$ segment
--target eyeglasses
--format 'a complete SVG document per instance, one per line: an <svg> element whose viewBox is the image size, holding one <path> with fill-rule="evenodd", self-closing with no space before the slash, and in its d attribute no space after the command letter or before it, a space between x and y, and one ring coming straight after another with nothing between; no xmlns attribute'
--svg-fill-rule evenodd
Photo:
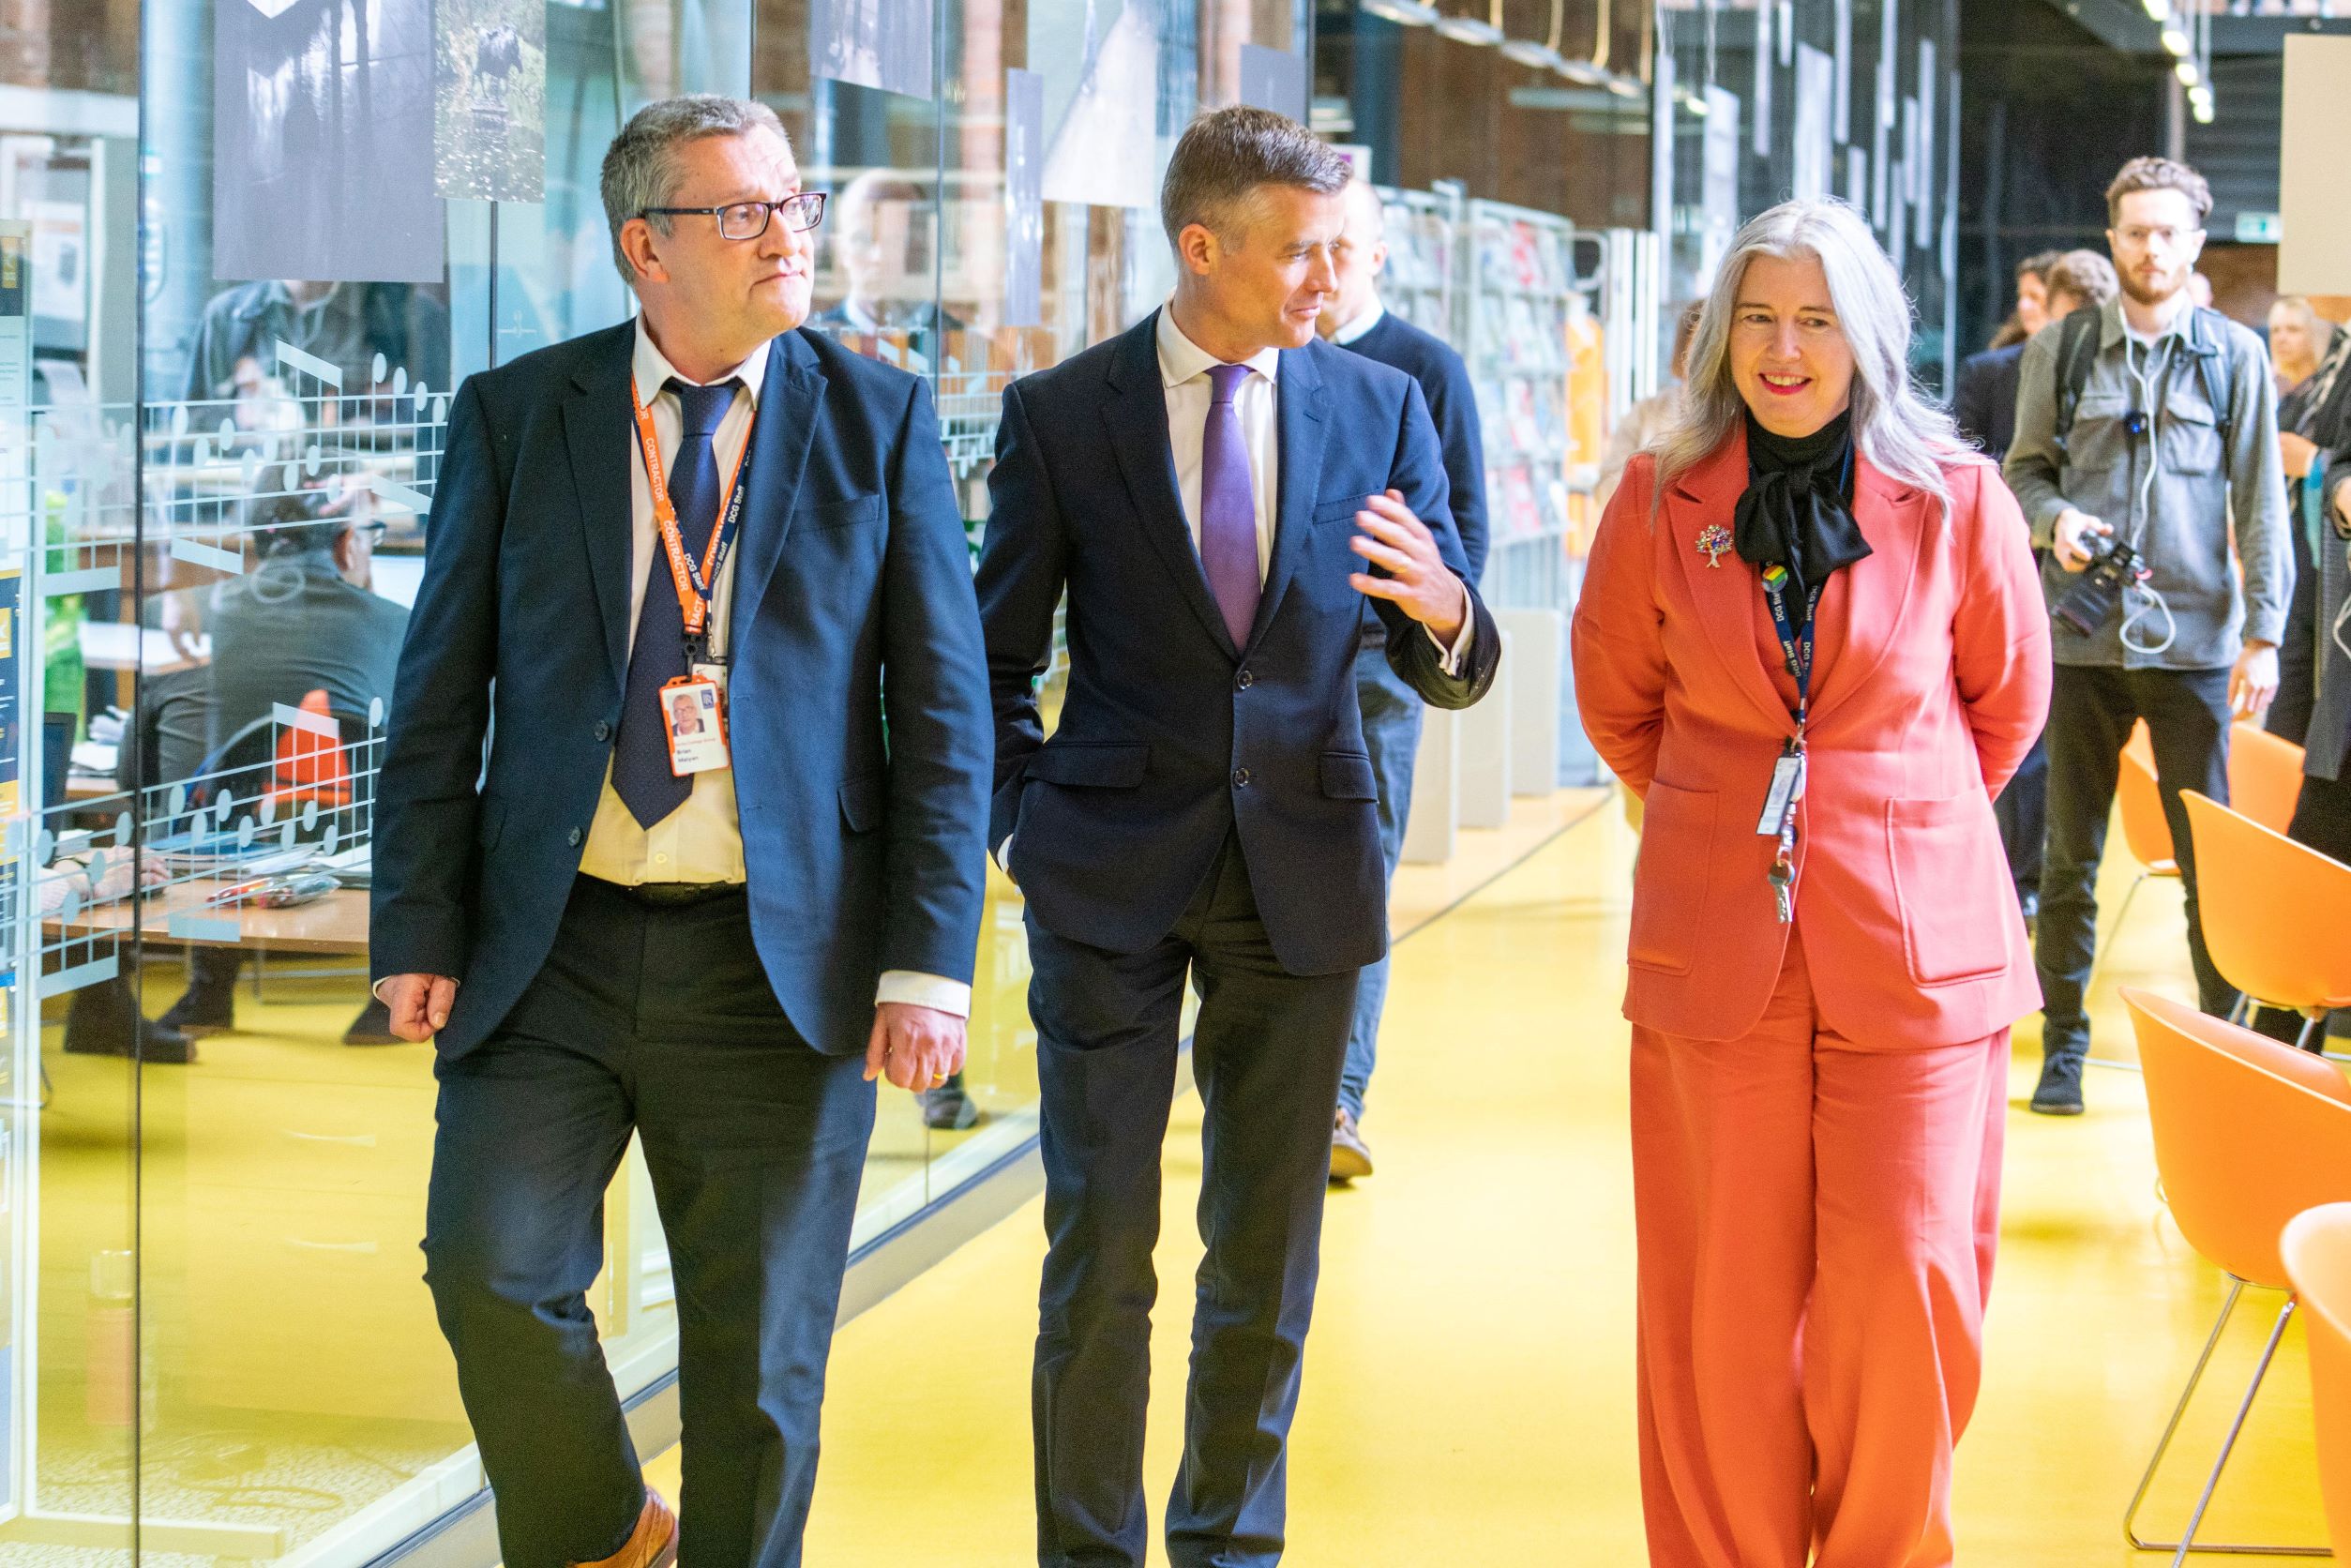
<svg viewBox="0 0 2351 1568"><path fill-rule="evenodd" d="M765 234L775 214L782 214L787 231L798 233L812 231L821 222L828 193L808 191L774 202L750 201L712 207L656 207L642 209L640 217L703 215L716 217L720 236L731 241L748 241Z"/></svg>

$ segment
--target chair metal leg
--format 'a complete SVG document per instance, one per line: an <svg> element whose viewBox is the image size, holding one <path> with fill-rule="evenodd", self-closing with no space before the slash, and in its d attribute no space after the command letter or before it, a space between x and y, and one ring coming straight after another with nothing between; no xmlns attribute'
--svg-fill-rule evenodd
<svg viewBox="0 0 2351 1568"><path fill-rule="evenodd" d="M2322 1013L2314 1018L2306 1018L2298 1035L2297 1048L2307 1052L2318 1049L2323 1046L2324 1030L2327 1024L2326 1015Z"/></svg>
<svg viewBox="0 0 2351 1568"><path fill-rule="evenodd" d="M2224 1020L2238 1027L2251 1027L2251 1020L2254 1009L2258 1004L2249 994L2239 992Z"/></svg>
<svg viewBox="0 0 2351 1568"><path fill-rule="evenodd" d="M2245 1289L2245 1282L2232 1276L2229 1290L2217 1319L2130 1504L2124 1522L2127 1542L2138 1551L2173 1551L2175 1568L2192 1554L2331 1558L2333 1552L2326 1546L2289 1546L2197 1543L2194 1538L2297 1304L2290 1297L2278 1318L2182 1538L2174 1542L2145 1541L2137 1535L2134 1522L2224 1330Z"/></svg>
<svg viewBox="0 0 2351 1568"><path fill-rule="evenodd" d="M2140 869L2119 905L2105 937L2095 942L2091 969L2082 993L2085 1005L2096 986L2112 942L2118 936L2132 902L2150 875L2144 867ZM2137 1063L2091 1055L2085 1060L2087 1065L2130 1069L2135 1069Z"/></svg>
<svg viewBox="0 0 2351 1568"><path fill-rule="evenodd" d="M2133 901L2141 889L2149 879L2149 873L2142 867L2118 907L2105 938L2097 942L2093 954L2092 968L2084 987L2083 996L2086 1000L2094 988L2113 941L2118 936Z"/></svg>

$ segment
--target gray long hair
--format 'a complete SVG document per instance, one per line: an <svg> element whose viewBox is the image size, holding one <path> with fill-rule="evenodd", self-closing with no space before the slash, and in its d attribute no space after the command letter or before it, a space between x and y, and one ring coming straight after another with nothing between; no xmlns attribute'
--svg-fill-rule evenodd
<svg viewBox="0 0 2351 1568"><path fill-rule="evenodd" d="M1747 266L1759 254L1784 259L1811 255L1820 262L1839 324L1856 360L1850 409L1857 450L1880 471L1932 494L1947 508L1950 500L1941 467L1974 457L1947 414L1925 400L1909 377L1907 366L1913 314L1899 275L1861 215L1842 201L1784 202L1741 227L1717 274L1691 347L1687 381L1676 416L1657 444L1658 494L1666 481L1711 456L1741 424L1746 407L1734 382L1729 357L1729 331Z"/></svg>

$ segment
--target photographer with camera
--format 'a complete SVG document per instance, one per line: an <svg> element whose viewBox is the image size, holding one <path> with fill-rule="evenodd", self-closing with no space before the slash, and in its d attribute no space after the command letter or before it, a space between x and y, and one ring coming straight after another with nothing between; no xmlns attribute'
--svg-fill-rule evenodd
<svg viewBox="0 0 2351 1568"><path fill-rule="evenodd" d="M2290 572L2275 393L2266 352L2253 333L2194 303L2188 290L2212 203L2207 182L2184 163L2145 157L2126 164L2108 189L2109 238L2122 294L2097 312L2080 311L2036 336L2023 360L2015 436L2004 470L2048 559L2042 573L2055 625L2047 838L2035 957L2043 993L2043 1071L2031 1108L2045 1114L2078 1114L2089 1029L2083 1003L2096 942L2095 887L2123 748L2137 719L2147 721L2185 894L2189 947L2204 1010L2225 1014L2236 996L2210 962L2198 923L2197 880L2180 792L2191 789L2225 802L2230 726L2235 716L2261 714L2275 694ZM2231 565L2231 535L2244 581Z"/></svg>

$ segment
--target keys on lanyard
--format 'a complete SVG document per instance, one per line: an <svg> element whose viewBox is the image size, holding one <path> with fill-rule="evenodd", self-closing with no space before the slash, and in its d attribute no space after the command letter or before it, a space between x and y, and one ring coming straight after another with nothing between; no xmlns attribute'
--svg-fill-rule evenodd
<svg viewBox="0 0 2351 1568"><path fill-rule="evenodd" d="M738 455L720 505L720 521L712 533L704 556L699 562L686 550L667 479L654 423L632 374L631 390L634 417L650 490L657 532L666 554L684 621L687 663L698 672L724 665L724 657L710 651L715 585L738 532L745 492L742 471L750 450L747 436Z"/></svg>
<svg viewBox="0 0 2351 1568"><path fill-rule="evenodd" d="M1763 570L1764 590L1788 671L1797 686L1796 734L1787 741L1776 763L1756 833L1777 839L1774 861L1767 876L1774 891L1776 915L1781 924L1792 924L1793 909L1795 828L1798 805L1803 797L1808 757L1805 739L1814 650L1814 631L1821 589L1810 590L1801 628L1789 620L1786 596L1788 575L1785 567L1773 564Z"/></svg>

